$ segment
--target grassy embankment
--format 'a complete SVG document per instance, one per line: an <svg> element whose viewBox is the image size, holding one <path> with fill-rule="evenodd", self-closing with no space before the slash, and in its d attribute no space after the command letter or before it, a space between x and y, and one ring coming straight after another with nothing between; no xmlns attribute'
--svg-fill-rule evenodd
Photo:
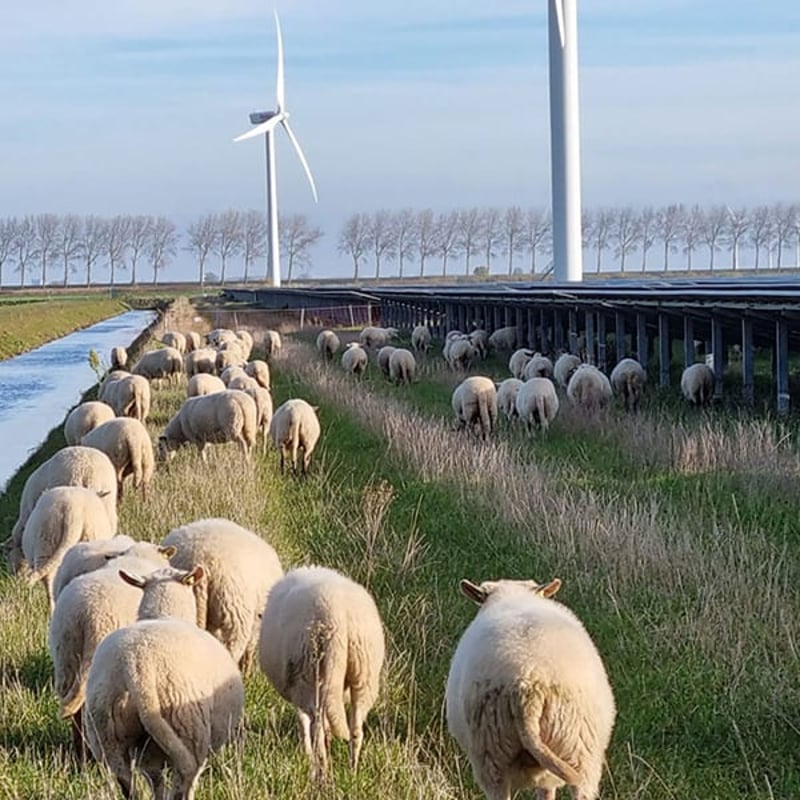
<svg viewBox="0 0 800 800"><path fill-rule="evenodd" d="M291 713L257 673L248 677L247 731L243 743L220 754L202 779L198 797L478 798L467 767L443 728L441 702L447 668L457 637L475 612L456 592L459 577L562 577L562 599L582 617L604 656L620 709L601 796L629 800L636 798L792 798L800 796L798 655L797 504L793 492L800 469L794 439L769 422L699 416L680 420L668 410L649 410L635 420L612 413L602 420L586 420L566 410L546 438L503 432L485 447L451 431L449 396L454 379L437 363L425 366L421 382L407 389L389 387L374 376L359 386L345 379L337 365L322 367L302 343L289 346L274 372L275 403L299 394L320 403L324 434L312 477L304 482L278 476L273 452L245 468L231 448L219 448L207 466L188 450L158 472L147 504L129 493L121 508L121 529L157 541L174 525L199 516L225 515L262 532L288 565L311 561L336 566L371 587L386 622L390 653L385 690L370 720L363 767L356 777L348 773L344 747L336 747L334 782L318 795L310 788ZM116 796L96 766L78 771L68 760L68 727L58 720L47 655L44 592L0 576L0 640L3 668L0 703L0 797L75 798ZM155 435L181 400L180 390L157 391L151 429ZM17 509L0 498L0 521L6 534Z"/></svg>

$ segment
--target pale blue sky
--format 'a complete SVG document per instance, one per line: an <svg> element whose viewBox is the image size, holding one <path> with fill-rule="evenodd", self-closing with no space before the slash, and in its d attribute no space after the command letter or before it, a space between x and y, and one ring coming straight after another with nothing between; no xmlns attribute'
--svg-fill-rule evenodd
<svg viewBox="0 0 800 800"><path fill-rule="evenodd" d="M249 111L274 105L275 37L271 3L252 0L123 0L101 4L87 0L13 0L4 7L0 39L0 213L154 213L170 215L182 228L200 213L264 206L262 139L233 144L231 138L247 129ZM401 2L287 0L278 4L284 36L288 109L318 184L320 203L315 206L300 167L285 140L278 145L279 203L282 213L304 212L327 232L315 255L315 274L347 274L349 263L334 253L339 227L350 212L408 206L441 210L476 205L550 205L546 1L405 0ZM672 202L754 204L800 200L800 3L790 0L579 0L579 28L584 206L661 204ZM183 276L183 265L164 275Z"/></svg>

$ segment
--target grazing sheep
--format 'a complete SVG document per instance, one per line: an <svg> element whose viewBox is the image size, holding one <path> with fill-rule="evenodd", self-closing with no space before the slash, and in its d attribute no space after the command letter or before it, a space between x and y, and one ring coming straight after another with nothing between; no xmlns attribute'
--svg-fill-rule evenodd
<svg viewBox="0 0 800 800"><path fill-rule="evenodd" d="M244 368L247 362L246 358L238 345L225 345L225 349L219 350L216 355L215 360L215 367L217 374L221 374L227 369L234 366Z"/></svg>
<svg viewBox="0 0 800 800"><path fill-rule="evenodd" d="M44 585L51 614L54 606L53 580L66 552L75 544L82 541L109 539L116 534L116 519L110 519L107 508L96 491L76 486L60 486L44 491L37 500L23 530L20 544L15 544L10 538L7 555L10 567L16 572L23 573L28 585L41 581Z"/></svg>
<svg viewBox="0 0 800 800"><path fill-rule="evenodd" d="M376 356L376 363L384 377L388 380L390 376L390 371L389 364L392 353L397 349L393 346L387 345L378 349Z"/></svg>
<svg viewBox="0 0 800 800"><path fill-rule="evenodd" d="M412 352L403 348L397 348L390 354L389 363L389 378L396 384L410 384L414 381L416 372L416 361Z"/></svg>
<svg viewBox="0 0 800 800"><path fill-rule="evenodd" d="M497 394L494 382L490 378L475 376L466 379L456 387L453 393L451 403L457 419L458 429L465 428L472 432L478 432L483 440L487 440L496 424L498 411Z"/></svg>
<svg viewBox="0 0 800 800"><path fill-rule="evenodd" d="M284 573L275 550L257 534L227 519L201 519L173 529L164 539L163 545L174 550L170 562L172 566L181 569L188 569L195 564L203 564L207 579L195 586L197 609L196 623L199 627L207 630L227 648L236 662L247 666L258 642L260 620L272 587Z"/></svg>
<svg viewBox="0 0 800 800"><path fill-rule="evenodd" d="M327 329L320 332L316 340L316 347L325 360L330 361L341 346L341 342L336 333Z"/></svg>
<svg viewBox="0 0 800 800"><path fill-rule="evenodd" d="M264 360L254 360L248 362L245 367L245 373L256 381L260 386L268 391L271 389L271 378L269 365Z"/></svg>
<svg viewBox="0 0 800 800"><path fill-rule="evenodd" d="M364 587L334 570L311 566L292 570L273 586L262 620L259 652L261 668L279 693L296 707L301 726L304 747L311 761L312 771L317 780L325 777L328 758L328 743L332 735L349 740L350 762L353 769L357 768L363 740L363 724L378 695L381 671L385 653L383 626L374 600ZM345 698L349 692L350 709L345 711Z"/></svg>
<svg viewBox="0 0 800 800"><path fill-rule="evenodd" d="M712 401L714 393L715 377L713 370L704 363L695 363L685 368L682 374L680 386L683 395L690 404L697 406L706 406Z"/></svg>
<svg viewBox="0 0 800 800"><path fill-rule="evenodd" d="M626 410L637 411L639 406L644 385L646 381L646 372L639 362L631 358L625 358L616 364L610 375L610 381L613 391L622 397Z"/></svg>
<svg viewBox="0 0 800 800"><path fill-rule="evenodd" d="M205 445L228 442L238 442L248 461L255 443L257 415L255 401L245 391L227 390L204 396L188 398L175 415L171 418L159 440L159 453L161 458L166 458L182 444L188 443L197 445L202 459L207 460Z"/></svg>
<svg viewBox="0 0 800 800"><path fill-rule="evenodd" d="M311 456L320 436L320 425L315 408L302 399L289 399L276 409L271 422L269 430L271 440L280 453L280 470L283 475L287 451L290 456L293 472L297 473L299 449L303 450L302 472L305 476L309 468Z"/></svg>
<svg viewBox="0 0 800 800"><path fill-rule="evenodd" d="M568 785L575 800L596 800L604 762L616 715L614 697L601 658L583 625L569 609L551 598L562 583L556 579L545 585L519 580L499 580L476 585L463 579L460 591L480 606L478 614L466 629L454 653L446 685L446 713L448 729L467 755L475 778L488 800L509 800L517 789L536 789L539 800L555 800L557 787Z"/></svg>
<svg viewBox="0 0 800 800"><path fill-rule="evenodd" d="M226 384L218 377L214 375L205 373L198 373L189 378L187 385L187 397L193 397L207 395L226 390Z"/></svg>
<svg viewBox="0 0 800 800"><path fill-rule="evenodd" d="M555 380L562 388L566 389L572 376L581 364L581 360L578 356L571 353L564 353L557 358L553 370L553 376Z"/></svg>
<svg viewBox="0 0 800 800"><path fill-rule="evenodd" d="M282 348L282 341L279 332L275 330L268 330L264 332L263 348L268 360L278 356Z"/></svg>
<svg viewBox="0 0 800 800"><path fill-rule="evenodd" d="M184 333L186 341L186 352L187 354L194 351L199 350L203 347L203 340L200 334L194 331L188 331Z"/></svg>
<svg viewBox="0 0 800 800"><path fill-rule="evenodd" d="M489 349L489 335L487 331L479 328L472 331L468 336L468 337L476 352L481 359L486 359Z"/></svg>
<svg viewBox="0 0 800 800"><path fill-rule="evenodd" d="M262 452L266 452L269 430L273 414L273 406L272 397L269 391L258 385L256 385L243 390L254 399L256 407L256 424L257 428L262 434Z"/></svg>
<svg viewBox="0 0 800 800"><path fill-rule="evenodd" d="M524 380L525 370L527 365L536 354L532 350L523 348L514 351L509 360L509 369L512 376L520 380Z"/></svg>
<svg viewBox="0 0 800 800"><path fill-rule="evenodd" d="M398 336L399 332L397 328L392 327L382 328L383 327L368 326L361 331L359 337L359 341L362 346L371 349L378 349L386 345L392 339Z"/></svg>
<svg viewBox="0 0 800 800"><path fill-rule="evenodd" d="M123 377L105 380L99 392L99 400L105 402L113 408L116 415L135 418L144 424L149 414L151 403L151 392L148 380L142 376L126 374Z"/></svg>
<svg viewBox="0 0 800 800"><path fill-rule="evenodd" d="M89 401L77 405L68 415L64 424L64 435L67 445L77 445L85 434L105 422L115 418L114 408L104 402L98 401Z"/></svg>
<svg viewBox="0 0 800 800"><path fill-rule="evenodd" d="M550 378L534 377L523 383L516 397L516 410L519 417L530 432L537 422L542 430L546 431L551 423L555 418L559 409L559 402L555 387Z"/></svg>
<svg viewBox="0 0 800 800"><path fill-rule="evenodd" d="M202 565L189 571L167 570L141 577L128 570L119 570L117 580L130 586L140 598L138 621L111 633L96 650L89 673L86 694L87 739L94 756L110 768L126 797L133 797L132 763L145 773L156 799L166 798L165 767L172 771L170 798L192 800L198 780L209 755L229 741L239 729L244 703L243 679L230 656L217 640L192 624L192 586L204 580Z"/></svg>
<svg viewBox="0 0 800 800"><path fill-rule="evenodd" d="M110 361L112 370L123 370L127 366L128 360L127 348L120 346L112 347Z"/></svg>
<svg viewBox="0 0 800 800"><path fill-rule="evenodd" d="M467 336L451 340L446 346L447 350L446 359L451 369L458 371L465 371L469 370L477 356L477 352Z"/></svg>
<svg viewBox="0 0 800 800"><path fill-rule="evenodd" d="M567 396L574 406L579 406L591 413L606 407L613 395L611 385L606 375L594 366L587 364L581 364L574 372L567 387Z"/></svg>
<svg viewBox="0 0 800 800"><path fill-rule="evenodd" d="M468 338L461 331L455 330L451 330L446 334L442 351L443 358L449 363L449 353L452 343L457 340Z"/></svg>
<svg viewBox="0 0 800 800"><path fill-rule="evenodd" d="M418 352L421 352L427 355L432 343L432 339L430 331L426 325L416 325L412 332L411 341L413 349Z"/></svg>
<svg viewBox="0 0 800 800"><path fill-rule="evenodd" d="M227 388L231 390L237 390L246 391L253 388L263 388L255 379L245 374L241 375L236 375L229 380Z"/></svg>
<svg viewBox="0 0 800 800"><path fill-rule="evenodd" d="M182 355L187 352L186 338L184 334L176 331L166 331L162 337L161 342L166 347L175 349Z"/></svg>
<svg viewBox="0 0 800 800"><path fill-rule="evenodd" d="M235 331L235 335L239 343L243 353L246 359L249 359L254 345L254 340L250 332L241 328L240 330Z"/></svg>
<svg viewBox="0 0 800 800"><path fill-rule="evenodd" d="M212 348L217 348L227 343L236 342L237 338L235 334L232 330L225 328L217 328L207 333L206 336L207 341Z"/></svg>
<svg viewBox="0 0 800 800"><path fill-rule="evenodd" d="M523 380L527 381L535 377L552 379L554 376L554 366L552 362L549 358L536 352L527 364L524 371Z"/></svg>
<svg viewBox="0 0 800 800"><path fill-rule="evenodd" d="M93 490L101 496L106 507L112 528L116 530L117 524L117 513L116 509L117 495L116 471L108 456L93 448L82 446L68 446L60 450L31 473L27 479L21 495L18 518L13 527L8 546L20 544L23 531L33 509L41 494L48 489L58 486L82 486Z"/></svg>
<svg viewBox="0 0 800 800"><path fill-rule="evenodd" d="M515 378L508 378L496 384L498 411L503 413L509 422L517 417L516 404L516 398L519 391L523 384L522 380Z"/></svg>
<svg viewBox="0 0 800 800"><path fill-rule="evenodd" d="M132 476L134 489L141 489L144 499L155 470L155 461L152 442L146 427L136 419L121 417L106 422L86 434L81 441L82 445L96 448L107 455L116 469L117 479L117 498L121 501L123 493L124 478Z"/></svg>
<svg viewBox="0 0 800 800"><path fill-rule="evenodd" d="M501 351L512 352L517 346L520 339L518 329L514 326L507 326L495 330L488 338L488 343L489 347L497 351Z"/></svg>
<svg viewBox="0 0 800 800"><path fill-rule="evenodd" d="M173 347L165 347L165 348L144 352L132 370L133 375L139 375L149 380L155 380L167 378L171 381L173 377L177 378L183 371L183 357L181 352Z"/></svg>
<svg viewBox="0 0 800 800"><path fill-rule="evenodd" d="M217 354L215 350L208 348L197 349L185 355L184 360L184 368L188 377L201 373L205 373L214 374L216 370L216 360Z"/></svg>
<svg viewBox="0 0 800 800"><path fill-rule="evenodd" d="M341 361L344 370L358 377L362 377L368 367L368 356L366 351L357 343L354 342L347 345L343 353Z"/></svg>
<svg viewBox="0 0 800 800"><path fill-rule="evenodd" d="M219 375L220 378L227 388L230 381L237 376L242 377L247 377L247 374L242 366L235 365L226 367Z"/></svg>

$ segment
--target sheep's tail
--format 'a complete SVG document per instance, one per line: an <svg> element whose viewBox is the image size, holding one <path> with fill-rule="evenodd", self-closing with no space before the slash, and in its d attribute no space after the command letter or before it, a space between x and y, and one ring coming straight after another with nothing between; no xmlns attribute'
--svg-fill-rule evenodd
<svg viewBox="0 0 800 800"><path fill-rule="evenodd" d="M38 558L30 566L30 570L25 577L28 584L32 585L44 579L48 574L53 573L61 562L66 551L73 545L80 541L85 541L83 512L78 512L70 505L66 509L60 521L61 533L60 540L51 553L44 557Z"/></svg>
<svg viewBox="0 0 800 800"><path fill-rule="evenodd" d="M298 454L300 443L300 423L299 419L292 417L289 424L289 430L286 439L290 447L291 461L292 467L296 472Z"/></svg>
<svg viewBox="0 0 800 800"><path fill-rule="evenodd" d="M546 398L541 394L536 395L536 401L537 415L538 413L540 427L542 431L547 431L549 423L547 415L546 404Z"/></svg>
<svg viewBox="0 0 800 800"><path fill-rule="evenodd" d="M478 405L484 441L491 435L492 427L491 418L489 410L489 400L485 393L481 393L478 397Z"/></svg>
<svg viewBox="0 0 800 800"><path fill-rule="evenodd" d="M85 702L85 690L91 658L84 657L85 641L81 626L74 626L73 633L79 640L69 640L66 651L70 656L66 663L61 664L62 672L65 667L70 667L72 671L71 681L68 686L60 685L59 677L67 677L63 675L56 677L56 689L61 699L61 715L63 719L73 716L81 709ZM62 653L61 658L53 660L61 661L66 654Z"/></svg>
<svg viewBox="0 0 800 800"><path fill-rule="evenodd" d="M326 718L334 735L345 740L349 739L349 730L344 702L344 691L348 660L347 643L340 633L320 630L315 638L317 666L316 707L316 715L318 719Z"/></svg>

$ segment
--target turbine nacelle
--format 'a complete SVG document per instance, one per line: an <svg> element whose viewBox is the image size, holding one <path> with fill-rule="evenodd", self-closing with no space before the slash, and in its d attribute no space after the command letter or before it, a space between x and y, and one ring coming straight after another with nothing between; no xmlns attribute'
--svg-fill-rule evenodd
<svg viewBox="0 0 800 800"><path fill-rule="evenodd" d="M253 112L249 114L249 120L252 125L258 125L267 121L278 114L278 111L260 111L258 112Z"/></svg>

